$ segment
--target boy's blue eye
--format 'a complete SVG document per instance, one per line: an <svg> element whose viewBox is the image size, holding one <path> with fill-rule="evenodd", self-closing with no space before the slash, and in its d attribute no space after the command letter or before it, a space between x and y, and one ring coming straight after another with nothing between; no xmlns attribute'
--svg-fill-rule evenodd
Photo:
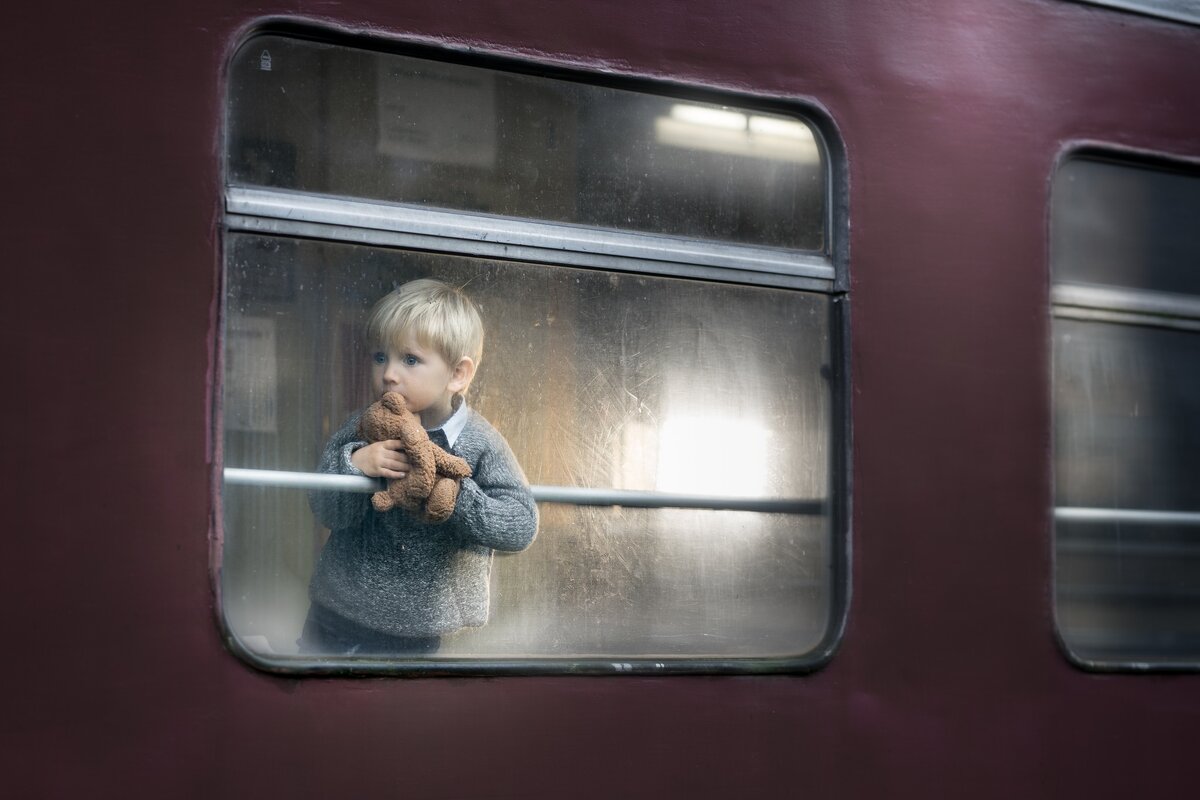
<svg viewBox="0 0 1200 800"><path fill-rule="evenodd" d="M386 363L387 359L386 354L382 352L376 352L372 354L372 361L376 364L382 365Z"/></svg>
<svg viewBox="0 0 1200 800"><path fill-rule="evenodd" d="M420 360L416 356L411 354L406 354L402 362L407 366L414 366L420 363Z"/></svg>

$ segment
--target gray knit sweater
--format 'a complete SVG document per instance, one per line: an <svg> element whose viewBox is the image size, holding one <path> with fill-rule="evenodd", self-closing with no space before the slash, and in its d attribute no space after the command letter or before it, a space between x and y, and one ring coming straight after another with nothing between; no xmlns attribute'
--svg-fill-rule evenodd
<svg viewBox="0 0 1200 800"><path fill-rule="evenodd" d="M400 508L381 513L372 509L369 493L313 492L308 496L314 515L333 532L318 561L309 589L310 600L362 625L396 636L442 636L464 627L485 625L488 616L490 571L494 550L514 552L528 547L537 531L537 509L523 474L505 439L478 413L468 408L469 417L451 452L467 460L474 476L463 480L453 515L442 524L425 524ZM353 451L366 444L358 439L359 411L327 442L319 469L325 473L363 475L349 460Z"/></svg>

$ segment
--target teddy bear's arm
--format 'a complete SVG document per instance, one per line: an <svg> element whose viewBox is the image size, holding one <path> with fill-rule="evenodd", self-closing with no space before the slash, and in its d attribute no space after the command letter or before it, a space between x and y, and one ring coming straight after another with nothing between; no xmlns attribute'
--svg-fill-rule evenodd
<svg viewBox="0 0 1200 800"><path fill-rule="evenodd" d="M436 445L433 449L436 462L437 474L456 480L472 476L472 471L468 463L463 459L447 452Z"/></svg>

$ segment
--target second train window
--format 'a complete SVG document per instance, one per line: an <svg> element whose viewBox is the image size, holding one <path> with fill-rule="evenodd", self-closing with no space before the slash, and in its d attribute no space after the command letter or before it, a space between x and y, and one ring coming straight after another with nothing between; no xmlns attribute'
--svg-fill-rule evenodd
<svg viewBox="0 0 1200 800"><path fill-rule="evenodd" d="M1089 151L1067 158L1055 176L1051 223L1054 317L1054 390L1056 437L1056 605L1059 630L1067 650L1079 661L1092 666L1193 667L1200 662L1200 374L1200 242L1193 222L1200 211L1200 173L1190 165Z"/></svg>

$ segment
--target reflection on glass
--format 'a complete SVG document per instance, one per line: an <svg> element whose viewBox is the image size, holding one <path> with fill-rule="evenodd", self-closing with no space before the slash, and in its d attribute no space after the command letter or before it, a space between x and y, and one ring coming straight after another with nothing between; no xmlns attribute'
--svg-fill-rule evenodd
<svg viewBox="0 0 1200 800"><path fill-rule="evenodd" d="M659 453L656 485L660 491L740 497L763 496L769 473L768 453L769 431L754 420L731 419L727 417L672 414L659 425Z"/></svg>
<svg viewBox="0 0 1200 800"><path fill-rule="evenodd" d="M779 114L700 103L685 103L651 94L263 35L245 44L231 62L228 175L234 184L273 187L603 227L817 251L824 250L825 181L820 148L808 124Z"/></svg>
<svg viewBox="0 0 1200 800"><path fill-rule="evenodd" d="M481 307L487 331L484 355L468 399L505 435L533 484L779 498L828 499L830 475L829 297L804 293L244 235L227 237L224 419L224 465L310 472L329 433L366 400L367 359L353 359L363 315L377 296L410 279L428 275L465 286ZM438 657L733 657L801 655L820 645L830 624L831 533L829 517L725 511L591 507L545 504L538 539L524 554L496 559L490 622L445 641ZM302 491L228 485L224 489L223 607L232 632L251 650L290 656L307 608L305 587L326 533L312 517Z"/></svg>
<svg viewBox="0 0 1200 800"><path fill-rule="evenodd" d="M1200 512L1200 337L1193 333L1123 325L1059 320L1055 322L1056 493L1058 507ZM1100 522L1059 521L1056 531L1056 590L1059 627L1066 645L1080 658L1102 662L1194 662L1200 659L1200 526L1150 524L1127 520Z"/></svg>
<svg viewBox="0 0 1200 800"><path fill-rule="evenodd" d="M818 148L810 127L798 121L747 113L712 107L677 103L671 107L669 115L658 117L655 121L656 140L662 144L756 158L796 162L817 165L820 160Z"/></svg>

